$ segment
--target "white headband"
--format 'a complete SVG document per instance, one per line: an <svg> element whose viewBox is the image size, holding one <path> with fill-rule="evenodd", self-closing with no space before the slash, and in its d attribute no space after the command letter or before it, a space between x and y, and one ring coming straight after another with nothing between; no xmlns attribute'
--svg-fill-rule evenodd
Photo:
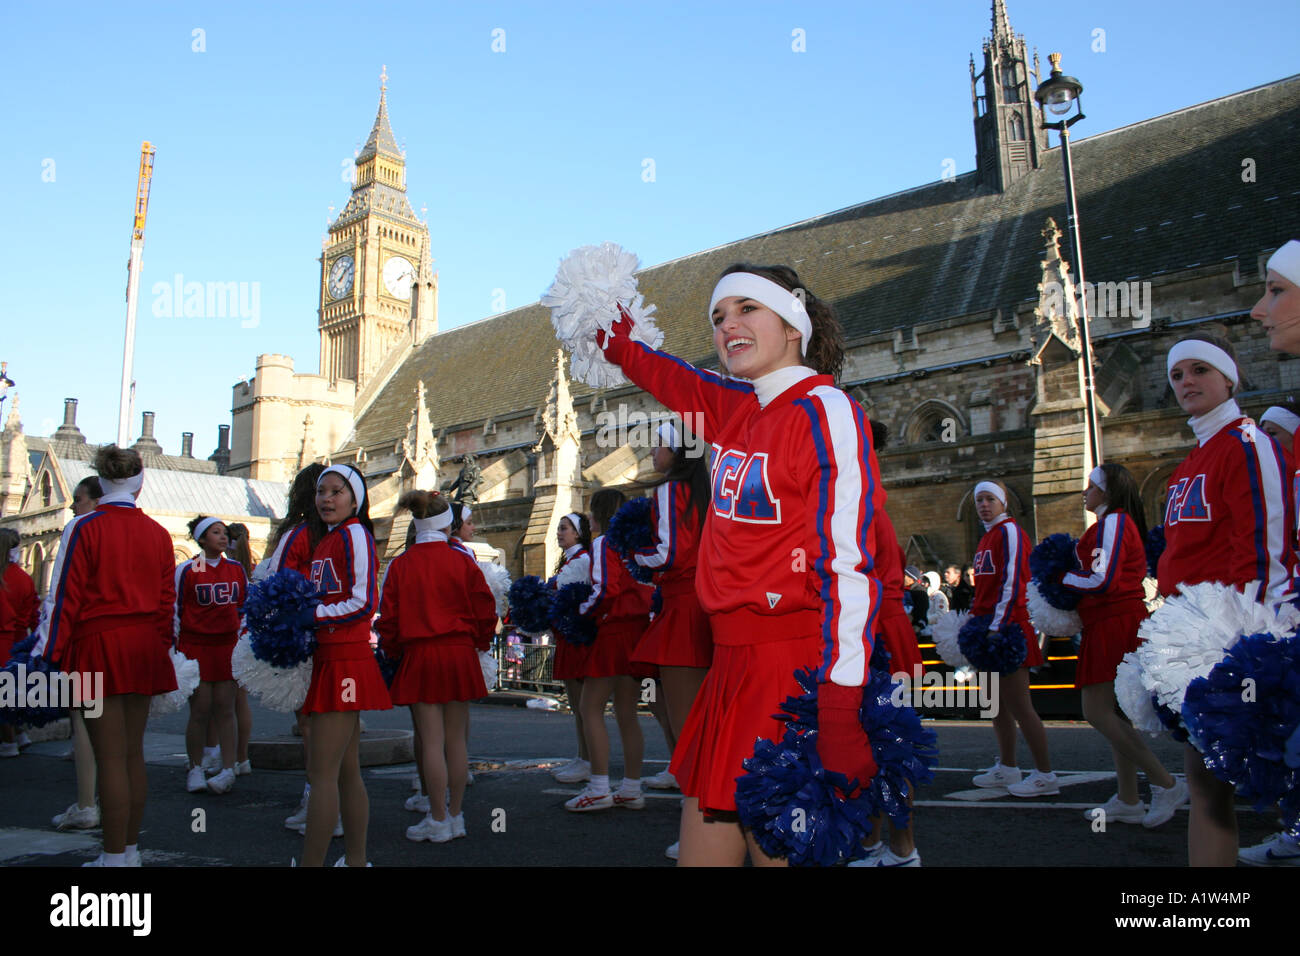
<svg viewBox="0 0 1300 956"><path fill-rule="evenodd" d="M1179 362L1190 359L1198 360L1218 370L1228 378L1234 387L1239 384L1239 376L1236 364L1224 350L1208 342L1194 339L1180 341L1170 349L1167 359L1167 375L1171 374L1173 369Z"/></svg>
<svg viewBox="0 0 1300 956"><path fill-rule="evenodd" d="M1276 406L1271 406L1263 415L1260 421L1261 425L1266 422L1273 422L1286 431L1294 435L1300 426L1300 417L1286 409Z"/></svg>
<svg viewBox="0 0 1300 956"><path fill-rule="evenodd" d="M714 310L721 299L732 297L748 298L768 307L801 333L801 354L805 356L812 333L811 322L803 302L798 296L769 279L750 273L733 273L722 277L715 287L709 305L710 322Z"/></svg>
<svg viewBox="0 0 1300 956"><path fill-rule="evenodd" d="M418 533L441 531L449 527L452 522L452 516L450 508L439 514L424 518L413 518L412 521Z"/></svg>
<svg viewBox="0 0 1300 956"><path fill-rule="evenodd" d="M577 512L573 513L570 513L566 516L570 521L573 526L575 533L581 536L581 516Z"/></svg>
<svg viewBox="0 0 1300 956"><path fill-rule="evenodd" d="M140 473L121 480L108 479L100 476L99 480L104 496L125 494L130 495L141 490L143 482L143 469Z"/></svg>
<svg viewBox="0 0 1300 956"><path fill-rule="evenodd" d="M672 421L666 421L661 424L657 430L657 434L662 446L675 450L681 447L681 443L677 429Z"/></svg>
<svg viewBox="0 0 1300 956"><path fill-rule="evenodd" d="M1267 269L1278 273L1291 282L1300 285L1300 240L1292 239L1277 250L1270 258L1267 263Z"/></svg>
<svg viewBox="0 0 1300 956"><path fill-rule="evenodd" d="M197 542L201 539L208 529L215 524L222 523L220 518L210 517L204 519L197 524L192 535L193 539Z"/></svg>
<svg viewBox="0 0 1300 956"><path fill-rule="evenodd" d="M16 546L8 552L8 558L10 562L16 564L20 563L20 548Z"/></svg>
<svg viewBox="0 0 1300 956"><path fill-rule="evenodd" d="M470 506L466 504L461 504L461 513L460 520L462 523L470 518L472 514L472 510Z"/></svg>
<svg viewBox="0 0 1300 956"><path fill-rule="evenodd" d="M1104 492L1107 491L1106 478L1103 470L1099 465L1090 472L1088 480Z"/></svg>
<svg viewBox="0 0 1300 956"><path fill-rule="evenodd" d="M331 473L337 474L347 482L353 492L356 509L358 513L365 499L365 482L359 473L349 465L331 465L324 470L319 477L316 486L318 491L325 476Z"/></svg>
<svg viewBox="0 0 1300 956"><path fill-rule="evenodd" d="M973 494L976 496L982 492L988 492L1001 501L1004 506L1007 504L1006 496L1000 486L992 482L986 481L981 481L975 487Z"/></svg>

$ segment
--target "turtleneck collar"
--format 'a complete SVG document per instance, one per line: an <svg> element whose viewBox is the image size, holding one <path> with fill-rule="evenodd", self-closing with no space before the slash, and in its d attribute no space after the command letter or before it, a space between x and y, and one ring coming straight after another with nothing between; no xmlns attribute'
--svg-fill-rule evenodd
<svg viewBox="0 0 1300 956"><path fill-rule="evenodd" d="M564 550L564 557L566 562L573 559L583 548L582 544L578 543Z"/></svg>
<svg viewBox="0 0 1300 956"><path fill-rule="evenodd" d="M1098 520L1102 519L1109 509L1106 504L1100 504L1095 510L1095 515Z"/></svg>
<svg viewBox="0 0 1300 956"><path fill-rule="evenodd" d="M764 408L783 392L804 379L817 375L816 371L806 366L799 365L781 368L752 380L751 382L760 406Z"/></svg>
<svg viewBox="0 0 1300 956"><path fill-rule="evenodd" d="M438 531L417 531L414 543L418 544L422 543L439 542L448 542L448 536L445 531L440 530Z"/></svg>
<svg viewBox="0 0 1300 956"><path fill-rule="evenodd" d="M137 500L133 493L127 491L110 492L98 499L97 506L110 504L115 505L126 505L132 507L138 507Z"/></svg>
<svg viewBox="0 0 1300 956"><path fill-rule="evenodd" d="M1188 425L1192 428L1200 446L1204 446L1212 437L1228 425L1243 417L1241 411L1234 398L1230 398L1206 414L1188 419Z"/></svg>
<svg viewBox="0 0 1300 956"><path fill-rule="evenodd" d="M987 523L983 522L982 523L986 532L990 530L995 526L1009 519L1010 517L1009 513L1004 511L992 521Z"/></svg>

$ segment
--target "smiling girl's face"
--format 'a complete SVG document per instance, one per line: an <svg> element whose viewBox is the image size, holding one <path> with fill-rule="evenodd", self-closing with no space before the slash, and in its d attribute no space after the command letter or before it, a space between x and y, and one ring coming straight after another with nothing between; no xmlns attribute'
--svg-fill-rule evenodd
<svg viewBox="0 0 1300 956"><path fill-rule="evenodd" d="M352 515L356 509L355 499L350 486L339 474L331 472L325 475L318 486L315 500L318 514L327 525L338 525Z"/></svg>
<svg viewBox="0 0 1300 956"><path fill-rule="evenodd" d="M1268 270L1264 294L1252 309L1251 316L1260 322L1268 335L1271 349L1292 354L1300 354L1300 287L1273 270Z"/></svg>
<svg viewBox="0 0 1300 956"><path fill-rule="evenodd" d="M800 365L802 361L800 347L801 335L772 310L750 298L731 296L718 301L712 314L715 348L723 365L732 376L753 380L781 368Z"/></svg>

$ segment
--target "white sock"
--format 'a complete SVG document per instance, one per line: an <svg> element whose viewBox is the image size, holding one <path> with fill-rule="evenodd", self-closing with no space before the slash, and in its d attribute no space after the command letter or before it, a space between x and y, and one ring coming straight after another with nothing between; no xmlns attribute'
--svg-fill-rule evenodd
<svg viewBox="0 0 1300 956"><path fill-rule="evenodd" d="M213 756L219 756L220 752L219 746L213 747L204 746L204 757Z"/></svg>
<svg viewBox="0 0 1300 956"><path fill-rule="evenodd" d="M115 854L106 852L102 854L103 867L126 867L125 857L125 853L117 853Z"/></svg>
<svg viewBox="0 0 1300 956"><path fill-rule="evenodd" d="M590 779L588 789L597 795L601 795L609 793L609 778L608 774L602 775L595 775L593 774Z"/></svg>
<svg viewBox="0 0 1300 956"><path fill-rule="evenodd" d="M126 845L124 852L124 856L130 856L133 852L138 854L138 844L132 844L130 845Z"/></svg>
<svg viewBox="0 0 1300 956"><path fill-rule="evenodd" d="M620 791L626 793L634 793L639 794L641 790L641 778L629 778L625 777L620 787Z"/></svg>
<svg viewBox="0 0 1300 956"><path fill-rule="evenodd" d="M303 796L304 798L308 797L312 786L308 783L304 785Z"/></svg>

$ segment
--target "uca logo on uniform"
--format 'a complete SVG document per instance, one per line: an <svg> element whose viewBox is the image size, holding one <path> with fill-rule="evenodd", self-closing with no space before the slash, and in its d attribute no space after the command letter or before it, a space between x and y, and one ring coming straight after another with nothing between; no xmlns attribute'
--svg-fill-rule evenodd
<svg viewBox="0 0 1300 956"><path fill-rule="evenodd" d="M715 444L712 468L712 486L713 512L717 517L746 523L765 524L781 524L781 502L772 495L768 475L768 454L764 452L748 454L738 450L723 449Z"/></svg>
<svg viewBox="0 0 1300 956"><path fill-rule="evenodd" d="M1199 474L1192 478L1184 478L1169 487L1165 520L1167 526L1183 521L1211 521L1211 507L1205 496L1206 475Z"/></svg>
<svg viewBox="0 0 1300 956"><path fill-rule="evenodd" d="M341 582L334 568L332 558L326 558L313 561L310 580L321 591L325 593L336 593L342 589Z"/></svg>

